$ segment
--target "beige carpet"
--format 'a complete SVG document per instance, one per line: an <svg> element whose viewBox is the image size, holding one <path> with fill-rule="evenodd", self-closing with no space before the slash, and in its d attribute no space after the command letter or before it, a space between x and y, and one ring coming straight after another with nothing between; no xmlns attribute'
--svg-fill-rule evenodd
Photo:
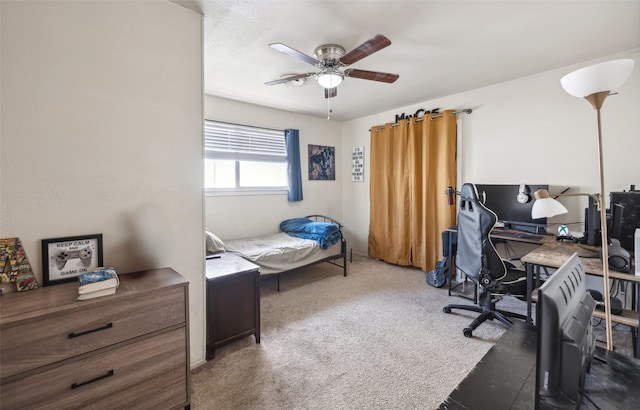
<svg viewBox="0 0 640 410"><path fill-rule="evenodd" d="M435 409L458 384L506 329L499 323L486 323L474 332L474 338L463 337L462 330L475 317L471 312L442 313L442 307L448 303L465 303L464 299L448 295L446 287L436 289L426 284L424 271L399 267L355 255L347 278L342 277L340 268L325 263L281 277L281 292L275 292L275 278L262 279L262 339L260 344L251 336L218 349L214 359L194 370L192 378L192 409ZM627 354L631 354L629 327L619 326L613 329L614 344ZM527 305L517 300L508 298L499 303L524 311ZM603 339L602 329L596 326L596 333Z"/></svg>
<svg viewBox="0 0 640 410"><path fill-rule="evenodd" d="M498 323L487 323L474 332L474 338L463 337L462 330L475 316L470 312L446 314L441 309L448 303L465 303L464 299L449 296L446 287L436 289L426 284L424 271L399 267L355 255L346 278L342 277L340 268L325 263L291 273L281 278L281 292L275 292L275 279L262 279L262 335L260 344L251 336L218 349L214 359L194 370L192 380L192 409L434 409L439 405L502 334L505 328Z"/></svg>

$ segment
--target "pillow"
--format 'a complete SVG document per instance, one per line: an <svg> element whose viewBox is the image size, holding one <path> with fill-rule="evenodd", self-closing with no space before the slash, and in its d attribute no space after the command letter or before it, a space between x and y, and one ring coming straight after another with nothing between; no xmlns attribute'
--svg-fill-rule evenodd
<svg viewBox="0 0 640 410"><path fill-rule="evenodd" d="M207 253L220 253L226 251L223 241L214 234L205 228L206 246Z"/></svg>

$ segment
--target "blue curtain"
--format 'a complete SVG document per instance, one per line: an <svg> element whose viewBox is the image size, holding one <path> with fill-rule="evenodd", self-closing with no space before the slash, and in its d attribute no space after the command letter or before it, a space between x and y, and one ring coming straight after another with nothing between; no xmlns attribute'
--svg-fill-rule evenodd
<svg viewBox="0 0 640 410"><path fill-rule="evenodd" d="M302 183L300 157L300 153L299 130L293 129L285 129L285 140L287 155L288 191L288 202L303 201Z"/></svg>

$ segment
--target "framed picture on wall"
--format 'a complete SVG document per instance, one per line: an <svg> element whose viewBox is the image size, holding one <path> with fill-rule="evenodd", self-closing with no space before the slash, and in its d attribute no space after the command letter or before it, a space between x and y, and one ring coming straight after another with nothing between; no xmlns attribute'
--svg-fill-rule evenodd
<svg viewBox="0 0 640 410"><path fill-rule="evenodd" d="M44 239L42 239L43 287L76 280L78 275L85 272L90 272L103 265L102 245L102 234L92 234L89 235Z"/></svg>
<svg viewBox="0 0 640 410"><path fill-rule="evenodd" d="M352 153L352 182L364 182L364 146L354 147Z"/></svg>
<svg viewBox="0 0 640 410"><path fill-rule="evenodd" d="M335 147L315 145L310 144L308 147L309 162L308 160L309 174L309 180L335 180Z"/></svg>

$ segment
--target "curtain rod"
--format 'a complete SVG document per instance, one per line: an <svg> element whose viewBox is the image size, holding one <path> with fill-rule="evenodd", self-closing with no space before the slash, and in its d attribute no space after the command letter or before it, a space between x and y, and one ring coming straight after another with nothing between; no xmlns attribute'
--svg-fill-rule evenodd
<svg viewBox="0 0 640 410"><path fill-rule="evenodd" d="M463 113L467 114L471 114L472 113L472 109L468 108L467 109L463 109L450 112L450 116L452 116ZM430 117L431 121L432 120L443 116L443 113L440 113L432 115ZM378 131L383 128L384 128L384 125L376 126L375 126L371 128L376 128L377 132ZM426 115L421 118L416 118L415 121L417 122L425 120L423 119L428 115ZM399 126L400 122L395 122L397 123L391 123L391 127ZM410 119L409 119L404 120L408 123L409 123ZM368 130L371 131L371 129Z"/></svg>

